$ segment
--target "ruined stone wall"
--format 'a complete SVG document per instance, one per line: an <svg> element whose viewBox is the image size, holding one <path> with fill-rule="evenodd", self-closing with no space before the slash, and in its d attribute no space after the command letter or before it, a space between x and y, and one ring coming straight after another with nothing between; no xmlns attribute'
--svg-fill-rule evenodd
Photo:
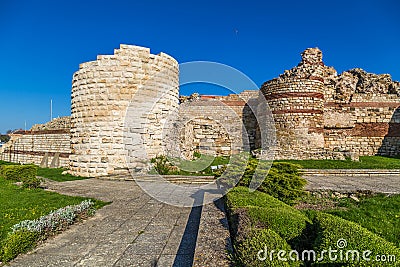
<svg viewBox="0 0 400 267"><path fill-rule="evenodd" d="M392 80L389 74L376 74L368 73L361 69L352 69L337 76L326 78L327 82L327 87L329 94L326 94L326 99L324 111L325 131L325 141L327 150L340 151L352 151L360 155L381 155L392 156L400 154L400 122L399 118L400 96L400 83Z"/></svg>
<svg viewBox="0 0 400 267"><path fill-rule="evenodd" d="M343 103L327 102L325 105L325 143L327 149L337 151L353 151L361 155L379 155L394 156L400 154L400 101L398 96L394 95L385 95L377 96L361 94L356 94L350 103Z"/></svg>
<svg viewBox="0 0 400 267"><path fill-rule="evenodd" d="M79 70L73 75L71 109L71 132L72 154L70 158L70 172L75 175L90 176L98 176L118 173L127 169L126 159L129 158L131 167L138 171L145 167L145 163L139 161L150 158L162 152L163 137L162 133L164 121L169 112L178 106L178 64L176 60L163 53L156 55L150 54L150 49L136 46L122 45L114 51L114 55L98 56L96 61L81 64Z"/></svg>
<svg viewBox="0 0 400 267"><path fill-rule="evenodd" d="M199 96L195 94L190 97L181 97L181 104L179 110L179 118L178 123L183 124L177 129L182 129L177 134L180 138L179 142L181 154L184 158L190 159L195 151L205 154L223 156L228 156L235 153L255 147L257 123L252 110L245 104L258 97L259 93L257 90L246 90L239 94L233 94L226 96Z"/></svg>
<svg viewBox="0 0 400 267"><path fill-rule="evenodd" d="M32 164L39 165L43 167L51 167L55 168L60 167L69 167L69 157L71 153L70 142L70 133L69 129L63 129L59 130L26 131L22 131L11 135L11 140L3 146L0 155L0 159L6 161L25 164Z"/></svg>
<svg viewBox="0 0 400 267"><path fill-rule="evenodd" d="M32 164L39 165L43 167L69 167L69 157L71 153L70 136L70 117L64 117L56 118L44 124L39 124L33 125L29 131L21 131L11 134L11 139L0 150L0 159L6 161L25 164Z"/></svg>
<svg viewBox="0 0 400 267"><path fill-rule="evenodd" d="M205 154L220 155L229 155L240 151L265 147L274 151L276 159L342 159L350 155L387 155L392 156L400 154L400 83L392 80L389 74L380 75L368 73L360 69L349 70L338 75L334 68L326 66L322 60L322 52L317 48L306 49L298 66L286 71L277 78L264 83L261 89L223 96L200 96L196 94L189 97L179 97L178 64L175 59L163 53L153 56L148 48L126 45L121 45L112 55L98 56L97 60L81 64L79 70L73 75L71 102L71 117L59 118L13 135L11 140L1 148L0 155L2 160L56 167L69 167L71 174L85 176L100 176L125 172L129 170L139 173L148 169L149 159L172 151L174 156L191 159L195 150ZM262 146L269 140L261 140L260 127L272 123L276 126L276 146ZM264 99L273 115L274 123L269 116ZM265 127L264 131L272 131L274 127ZM267 138L275 135L266 132Z"/></svg>
<svg viewBox="0 0 400 267"><path fill-rule="evenodd" d="M392 81L389 74L380 75L368 73L360 69L349 70L338 75L334 68L326 66L322 60L322 52L317 48L309 48L302 53L302 61L294 68L285 72L277 78L267 82L260 89L267 99L274 116L277 132L277 139L276 158L306 159L311 158L325 158L342 159L349 154L366 155L387 155L392 156L400 154L400 82Z"/></svg>
<svg viewBox="0 0 400 267"><path fill-rule="evenodd" d="M55 118L48 122L44 124L36 124L32 126L30 130L33 131L55 130L59 130L64 129L69 131L71 127L71 117L69 116L65 116L63 117Z"/></svg>

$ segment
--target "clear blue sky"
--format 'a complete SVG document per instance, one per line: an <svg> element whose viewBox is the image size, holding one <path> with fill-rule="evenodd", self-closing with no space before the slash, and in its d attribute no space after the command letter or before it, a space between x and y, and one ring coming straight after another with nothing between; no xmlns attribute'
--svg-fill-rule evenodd
<svg viewBox="0 0 400 267"><path fill-rule="evenodd" d="M381 73L390 73L395 80L400 80L400 5L398 1L252 1L143 1L102 0L90 1L77 0L59 1L34 1L0 0L0 63L0 132L4 133L7 129L24 128L25 120L29 129L33 123L43 123L49 120L49 101L53 99L55 116L70 115L70 91L72 74L77 70L80 63L95 59L97 54L112 54L114 48L118 48L120 43L133 44L151 48L152 53L165 52L171 55L181 63L196 60L214 61L226 64L238 69L246 74L259 85L297 64L300 60L299 53L308 47L318 46L324 53L324 62L341 72L358 66L370 72ZM211 92L207 91L200 93L219 94L215 90Z"/></svg>

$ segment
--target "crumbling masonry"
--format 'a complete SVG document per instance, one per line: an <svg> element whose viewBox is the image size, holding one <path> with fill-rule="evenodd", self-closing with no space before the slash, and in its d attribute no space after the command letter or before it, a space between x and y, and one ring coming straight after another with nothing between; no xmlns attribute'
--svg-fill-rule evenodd
<svg viewBox="0 0 400 267"><path fill-rule="evenodd" d="M309 48L302 53L302 60L297 66L274 79L264 83L259 90L245 91L237 95L219 96L201 96L179 97L178 62L164 53L153 55L148 48L126 45L121 45L120 49L115 50L114 55L97 57L95 61L83 63L73 77L72 88L71 117L61 118L43 125L36 125L31 130L15 133L10 142L2 148L1 160L55 167L59 166L68 167L72 174L86 176L103 176L126 171L128 165L136 171L146 170L146 160L165 152L165 148L172 145L180 148L181 156L190 159L194 151L226 155L240 151L239 147L233 146L244 136L248 136L248 141L240 143L257 153L260 147L260 125L256 118L263 109L249 109L249 103L259 103L261 98L265 98L273 115L276 131L276 146L272 147L276 159L343 159L347 157L356 158L360 155L385 155L392 156L400 154L400 83L392 80L389 74L378 75L367 73L361 69L353 69L338 75L334 68L326 66L322 60L322 52L317 48ZM173 133L177 140L169 140L165 132ZM177 121L171 123L165 123L173 118Z"/></svg>

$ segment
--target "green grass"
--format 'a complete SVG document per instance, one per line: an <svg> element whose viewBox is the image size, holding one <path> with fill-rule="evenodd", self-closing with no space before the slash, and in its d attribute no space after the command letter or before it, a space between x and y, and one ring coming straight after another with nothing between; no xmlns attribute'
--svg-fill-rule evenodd
<svg viewBox="0 0 400 267"><path fill-rule="evenodd" d="M3 165L15 165L18 163L14 163L0 160L0 166Z"/></svg>
<svg viewBox="0 0 400 267"><path fill-rule="evenodd" d="M88 177L74 176L70 174L66 174L64 175L61 173L67 169L61 168L38 168L37 175L42 177L50 179L56 181L60 182L77 180L88 179Z"/></svg>
<svg viewBox="0 0 400 267"><path fill-rule="evenodd" d="M287 162L300 165L305 169L400 169L400 158L398 157L369 156L361 156L359 162L348 160L278 160L274 162Z"/></svg>
<svg viewBox="0 0 400 267"><path fill-rule="evenodd" d="M311 249L318 251L326 250L330 246L335 246L337 241L341 238L347 239L349 249L366 250L372 250L372 255L385 253L396 256L397 260L400 256L400 195L386 196L382 194L372 195L359 195L359 202L346 197L340 198L330 194L304 197L301 204L309 204L316 205L318 209L322 208L323 212L312 209L298 210L281 202L269 195L258 191L250 192L246 187L235 187L225 196L231 233L233 237L234 245L241 246L236 253L236 263L242 263L253 259L252 252L257 249L256 245L267 241L270 235L257 235L251 238L250 234L256 234L257 230L268 229L277 234L294 249L301 251ZM364 262L356 263L343 262L336 265L330 262L325 261L312 266L398 266L391 263L387 265ZM311 266L310 263L304 263L304 266ZM261 266L275 266L266 264Z"/></svg>
<svg viewBox="0 0 400 267"><path fill-rule="evenodd" d="M181 170L176 174L183 175L214 175L214 173L211 168L211 166L215 166L227 164L229 163L229 157L225 157L221 156L216 157L202 154L201 157L191 161L182 161L179 165L178 167L183 170ZM184 170L199 170L195 172L187 171Z"/></svg>
<svg viewBox="0 0 400 267"><path fill-rule="evenodd" d="M393 243L400 248L400 195L387 196L381 195L371 197L363 198L359 202L349 201L342 202L342 204L346 209L331 210L326 212L330 213L345 219L359 224L363 227Z"/></svg>
<svg viewBox="0 0 400 267"><path fill-rule="evenodd" d="M356 223L325 213L317 212L313 222L317 233L314 243L314 251L326 251L336 246L338 240L342 239L346 239L345 251L352 251L357 250L360 254L364 251L371 251L370 257L371 261L366 261L360 258L360 261L349 261L345 258L341 259L340 258L333 262L326 256L317 266L350 266L348 267L374 266L378 267L385 266L400 266L400 262L389 262L385 263L381 262L373 262L377 254L378 255L393 255L397 261L400 257L400 249L393 244Z"/></svg>
<svg viewBox="0 0 400 267"><path fill-rule="evenodd" d="M400 195L387 196L382 194L362 196L357 198L361 200L357 202L349 198L341 198L331 197L329 195L322 197L317 197L309 195L301 199L299 203L302 207L305 203L307 208L304 212L308 215L312 215L315 209L322 210L326 213L332 214L342 218L359 224L363 227L380 236L400 247Z"/></svg>
<svg viewBox="0 0 400 267"><path fill-rule="evenodd" d="M14 181L6 180L0 177L0 242L4 239L12 226L17 223L29 219L29 220L36 219L57 209L69 205L76 205L88 198L67 196L52 192L46 191L42 189L25 189L18 186L14 185ZM96 200L93 200L95 204L95 208L99 208L105 205L107 203Z"/></svg>
<svg viewBox="0 0 400 267"><path fill-rule="evenodd" d="M213 176L216 172L211 169L211 165L212 166L224 165L229 163L230 157L226 156L218 156L216 157L208 155L202 154L197 155L202 158L196 158L190 161L188 160L175 159L171 159L171 163L180 170L173 170L168 173L168 175L175 175L196 176ZM154 167L149 171L149 174L158 174ZM190 171L194 169L196 171Z"/></svg>
<svg viewBox="0 0 400 267"><path fill-rule="evenodd" d="M44 168L38 167L37 174L39 176L60 182L78 180L87 179L91 177L88 177L74 176L70 174L66 174L64 175L61 173L67 169L63 168ZM17 165L17 163L8 162L4 161L0 161L0 166L3 165Z"/></svg>

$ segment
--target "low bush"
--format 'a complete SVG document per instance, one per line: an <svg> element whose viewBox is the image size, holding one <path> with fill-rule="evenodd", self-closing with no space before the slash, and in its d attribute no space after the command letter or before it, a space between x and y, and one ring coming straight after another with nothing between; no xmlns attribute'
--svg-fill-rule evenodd
<svg viewBox="0 0 400 267"><path fill-rule="evenodd" d="M154 169L158 172L157 173L161 175L166 175L170 173L172 165L169 162L166 156L161 155L151 159L151 163L155 164L154 165Z"/></svg>
<svg viewBox="0 0 400 267"><path fill-rule="evenodd" d="M0 255L0 261L8 262L13 259L19 254L24 253L28 251L34 247L39 237L39 233L31 231L24 229L9 233L6 239L2 242L1 246Z"/></svg>
<svg viewBox="0 0 400 267"><path fill-rule="evenodd" d="M248 207L248 213L251 220L252 225L265 228L270 229L274 231L280 235L283 239L290 243L290 241L295 239L302 235L306 228L308 224L312 223L304 214L297 210L291 207L286 205L282 205L281 207L272 208L254 207Z"/></svg>
<svg viewBox="0 0 400 267"><path fill-rule="evenodd" d="M93 214L93 207L94 203L90 200L84 200L79 205L67 206L54 211L49 214L34 220L25 220L12 226L12 230L1 244L0 255L0 261L8 262L16 257L19 253L24 253L34 247L37 241L45 239L56 232L64 229L75 222L79 218Z"/></svg>
<svg viewBox="0 0 400 267"><path fill-rule="evenodd" d="M268 229L253 229L249 234L246 239L239 243L234 245L235 251L235 258L236 266L250 266L254 267L263 266L273 267L284 266L300 266L300 262L296 261L287 261L279 260L277 254L278 251L281 250L287 251L288 254L291 250L291 248L285 240L272 230ZM283 256L287 258L287 254ZM271 254L272 250L275 252Z"/></svg>
<svg viewBox="0 0 400 267"><path fill-rule="evenodd" d="M0 175L4 177L5 179L10 180L21 181L24 188L35 188L39 187L43 179L37 178L37 171L38 167L34 165L3 165L0 169Z"/></svg>
<svg viewBox="0 0 400 267"><path fill-rule="evenodd" d="M24 230L33 231L46 234L63 229L66 226L73 224L76 218L81 215L85 212L86 213L91 211L94 204L90 199L82 201L79 205L68 206L61 208L50 213L35 220L25 220L17 224L12 227L13 232Z"/></svg>
<svg viewBox="0 0 400 267"><path fill-rule="evenodd" d="M238 186L229 191L226 196L228 209L233 209L243 207L254 206L268 208L266 207L273 208L277 208L282 207L282 202L275 198L265 193L257 191L250 192L249 188L240 186Z"/></svg>
<svg viewBox="0 0 400 267"><path fill-rule="evenodd" d="M38 188L43 180L44 179L34 176L35 177L31 176L33 177L26 177L22 178L22 182L23 182L22 186L25 188Z"/></svg>
<svg viewBox="0 0 400 267"><path fill-rule="evenodd" d="M248 186L252 178L256 168L258 164L258 160L254 158L250 157L249 153L240 153L231 157L229 164L226 169L225 173L219 176L219 182L228 189L229 189L237 185L242 186Z"/></svg>
<svg viewBox="0 0 400 267"><path fill-rule="evenodd" d="M2 165L0 169L0 175L4 177L5 179L19 181L23 181L24 178L29 179L33 177L36 177L37 173L37 166L33 165Z"/></svg>
<svg viewBox="0 0 400 267"><path fill-rule="evenodd" d="M250 192L247 187L236 187L230 191L226 196L226 201L229 214L231 219L230 223L234 236L237 231L238 227L257 228L265 228L273 230L289 243L297 246L299 242L303 242L306 237L302 237L307 227L313 223L308 218L308 217L298 210L267 194L259 191ZM249 224L249 226L239 226L236 224Z"/></svg>
<svg viewBox="0 0 400 267"><path fill-rule="evenodd" d="M257 190L264 192L288 204L294 204L295 201L305 193L303 189L307 181L301 177L300 166L294 164L281 162L277 163L273 163L269 161L258 160L254 158L249 158L245 167L241 166L244 159L236 164L234 163L228 167L226 174L221 177L220 181L230 187L234 186L238 181L238 185L249 187L252 180L260 181L260 185Z"/></svg>
<svg viewBox="0 0 400 267"><path fill-rule="evenodd" d="M323 259L313 264L313 266L341 266L400 266L400 249L390 242L380 237L357 224L335 216L321 212L317 212L314 219L314 224L316 227L318 233L314 243L314 250L320 254L323 250L329 251L330 249L337 250L337 259L334 261L330 260L327 254L325 254ZM375 261L376 256L383 255L387 257L393 254L397 262L389 262ZM370 251L369 261L363 259L363 251ZM354 259L357 259L356 254L350 253L346 253L349 251L357 251L359 254L359 261ZM340 251L343 251L341 255Z"/></svg>
<svg viewBox="0 0 400 267"><path fill-rule="evenodd" d="M294 204L297 199L305 194L304 187L307 181L301 177L299 170L300 166L288 163L281 163L274 163L268 173L258 190L266 193L288 204Z"/></svg>

